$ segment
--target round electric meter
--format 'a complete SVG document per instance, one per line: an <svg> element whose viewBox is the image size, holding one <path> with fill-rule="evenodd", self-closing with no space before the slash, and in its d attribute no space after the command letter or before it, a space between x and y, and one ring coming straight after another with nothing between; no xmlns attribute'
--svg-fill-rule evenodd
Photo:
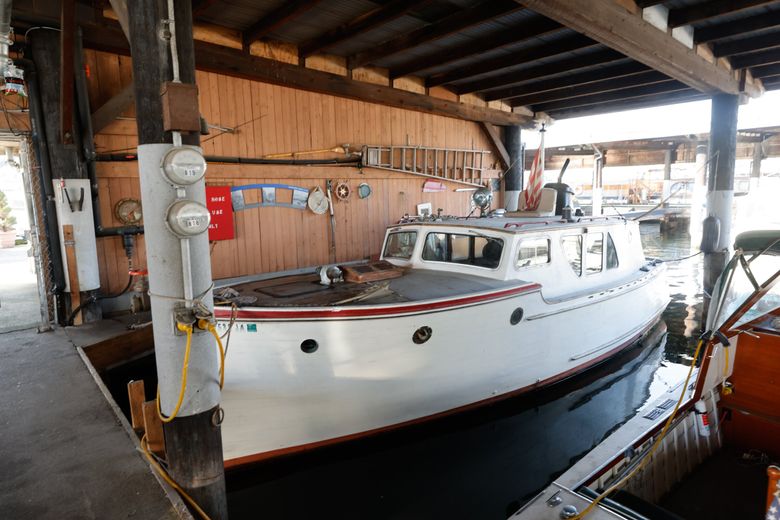
<svg viewBox="0 0 780 520"><path fill-rule="evenodd" d="M162 165L162 171L168 181L177 186L190 185L196 183L204 177L207 165L203 156L197 149L189 147L174 147L167 152L163 158Z"/></svg>
<svg viewBox="0 0 780 520"><path fill-rule="evenodd" d="M197 202L186 200L178 200L171 205L168 209L166 219L168 226L172 233L182 238L189 238L201 234L207 230L210 222L210 212L205 206Z"/></svg>

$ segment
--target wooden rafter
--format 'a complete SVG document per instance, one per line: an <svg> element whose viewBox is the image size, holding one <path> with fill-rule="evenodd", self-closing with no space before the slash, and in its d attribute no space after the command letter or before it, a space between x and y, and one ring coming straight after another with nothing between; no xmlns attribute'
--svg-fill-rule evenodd
<svg viewBox="0 0 780 520"><path fill-rule="evenodd" d="M303 14L319 4L322 0L290 0L283 2L281 6L267 14L258 20L243 33L243 41L244 47L248 47L254 42L265 36L278 28Z"/></svg>
<svg viewBox="0 0 780 520"><path fill-rule="evenodd" d="M558 23L548 19L535 17L518 25L489 34L477 40L470 41L402 64L389 70L391 78L404 76L489 51L528 39L560 30L562 26Z"/></svg>
<svg viewBox="0 0 780 520"><path fill-rule="evenodd" d="M299 56L306 57L370 30L389 22L427 4L433 0L393 0L357 17L344 24L299 45Z"/></svg>
<svg viewBox="0 0 780 520"><path fill-rule="evenodd" d="M742 84L733 72L707 60L675 39L668 33L660 30L644 20L640 15L628 11L613 0L589 0L587 9L582 9L579 0L516 0L520 3L547 17L551 18L612 48L635 60L645 64L704 93L710 94L720 92L737 95L744 90L753 97L760 95L760 88L751 84Z"/></svg>
<svg viewBox="0 0 780 520"><path fill-rule="evenodd" d="M600 44L583 35L573 34L552 42L546 42L514 51L504 55L455 68L453 70L432 75L426 79L426 86L431 87L451 83L483 74L562 54L581 49L592 47Z"/></svg>
<svg viewBox="0 0 780 520"><path fill-rule="evenodd" d="M488 96L508 100L521 96L574 86L587 84L603 80L613 80L623 77L653 70L638 62L628 62L624 61L614 65L610 65L595 69L534 81L496 91L491 91Z"/></svg>
<svg viewBox="0 0 780 520"><path fill-rule="evenodd" d="M745 35L751 32L780 26L780 11L766 13L761 13L744 18L737 21L733 21L716 24L696 29L694 33L694 40L698 43L705 43L728 37L739 35Z"/></svg>
<svg viewBox="0 0 780 520"><path fill-rule="evenodd" d="M664 105L709 99L710 96L701 93L692 89L688 89L687 91L683 91L651 95L639 98L620 100L612 100L602 103L585 106L556 110L549 113L553 118L560 119L612 112L623 110L631 110L661 105Z"/></svg>
<svg viewBox="0 0 780 520"><path fill-rule="evenodd" d="M730 59L732 68L739 69L776 63L780 63L780 52L776 49L767 49L767 50L734 56Z"/></svg>
<svg viewBox="0 0 780 520"><path fill-rule="evenodd" d="M693 23L723 15L768 4L773 3L775 0L741 0L737 2L733 0L715 0L702 3L670 10L668 17L668 26L672 28Z"/></svg>
<svg viewBox="0 0 780 520"><path fill-rule="evenodd" d="M763 78L767 77L780 76L780 63L775 64L767 65L764 66L756 67L751 69L751 73L756 77Z"/></svg>
<svg viewBox="0 0 780 520"><path fill-rule="evenodd" d="M713 44L712 50L715 57L731 56L748 52L753 52L780 46L780 31L771 33L720 43ZM774 51L780 53L780 50Z"/></svg>
<svg viewBox="0 0 780 520"><path fill-rule="evenodd" d="M605 92L534 105L535 110L549 113L558 110L563 110L603 103L617 101L622 101L630 99L641 98L646 96L684 91L693 91L687 85L675 80L668 79L654 84L634 87Z"/></svg>
<svg viewBox="0 0 780 520"><path fill-rule="evenodd" d="M198 17L203 15L211 6L215 4L219 0L194 0L192 8L192 17L194 21Z"/></svg>
<svg viewBox="0 0 780 520"><path fill-rule="evenodd" d="M616 91L622 89L670 81L668 77L659 72L652 70L618 78L611 78L582 85L577 85L520 96L507 100L516 106L534 105L549 102L581 97L587 95Z"/></svg>
<svg viewBox="0 0 780 520"><path fill-rule="evenodd" d="M587 55L566 57L552 62L502 74L456 85L455 90L460 94L479 92L505 87L518 83L584 68L625 59L623 55L610 49L602 49ZM498 98L488 95L491 100Z"/></svg>
<svg viewBox="0 0 780 520"><path fill-rule="evenodd" d="M438 21L401 35L380 44L371 49L355 54L348 59L348 64L351 69L373 63L380 59L437 39L445 37L509 12L522 9L514 0L487 0L474 7L458 11Z"/></svg>

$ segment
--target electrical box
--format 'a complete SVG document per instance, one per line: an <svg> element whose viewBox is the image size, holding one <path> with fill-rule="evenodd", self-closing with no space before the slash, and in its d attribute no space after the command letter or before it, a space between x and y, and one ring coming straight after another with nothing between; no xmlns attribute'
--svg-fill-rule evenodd
<svg viewBox="0 0 780 520"><path fill-rule="evenodd" d="M63 232L63 225L71 225L73 229L73 246L75 250L79 287L79 291L97 290L100 286L97 252L90 184L88 179L54 179L53 183L59 232L59 236L66 282L65 292L70 292L70 281L68 275L67 252Z"/></svg>
<svg viewBox="0 0 780 520"><path fill-rule="evenodd" d="M198 101L198 90L195 84L167 82L162 85L161 91L163 123L165 131L194 132L200 132L201 125Z"/></svg>

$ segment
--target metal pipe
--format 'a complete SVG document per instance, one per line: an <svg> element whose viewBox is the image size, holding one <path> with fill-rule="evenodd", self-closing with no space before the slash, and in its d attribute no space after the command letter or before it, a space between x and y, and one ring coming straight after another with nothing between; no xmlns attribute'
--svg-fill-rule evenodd
<svg viewBox="0 0 780 520"><path fill-rule="evenodd" d="M210 163L253 164L290 165L360 165L362 160L358 157L350 158L318 159L275 159L251 158L232 156L205 156L206 161ZM97 155L95 159L98 162L133 162L138 160L136 154L104 154L102 155Z"/></svg>
<svg viewBox="0 0 780 520"><path fill-rule="evenodd" d="M0 0L0 74L4 71L6 67L11 61L9 55L9 49L13 42L11 38L12 29L11 26L12 0Z"/></svg>

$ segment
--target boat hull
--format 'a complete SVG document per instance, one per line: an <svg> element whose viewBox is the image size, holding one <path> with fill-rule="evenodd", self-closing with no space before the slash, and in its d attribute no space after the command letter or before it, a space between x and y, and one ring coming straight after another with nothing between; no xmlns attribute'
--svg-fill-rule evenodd
<svg viewBox="0 0 780 520"><path fill-rule="evenodd" d="M229 467L344 440L435 417L548 385L595 365L632 344L658 320L669 299L661 265L638 280L613 289L556 302L545 301L538 285L531 284L510 290L488 292L465 299L455 299L402 306L313 311L285 309L241 309L231 333L223 395L225 418L222 429L225 460ZM431 335L425 343L414 343L413 334L422 327L430 327ZM300 344L309 338L317 342L316 352L304 353ZM218 313L220 330L227 329L230 314ZM511 319L522 308L522 319L514 325Z"/></svg>

